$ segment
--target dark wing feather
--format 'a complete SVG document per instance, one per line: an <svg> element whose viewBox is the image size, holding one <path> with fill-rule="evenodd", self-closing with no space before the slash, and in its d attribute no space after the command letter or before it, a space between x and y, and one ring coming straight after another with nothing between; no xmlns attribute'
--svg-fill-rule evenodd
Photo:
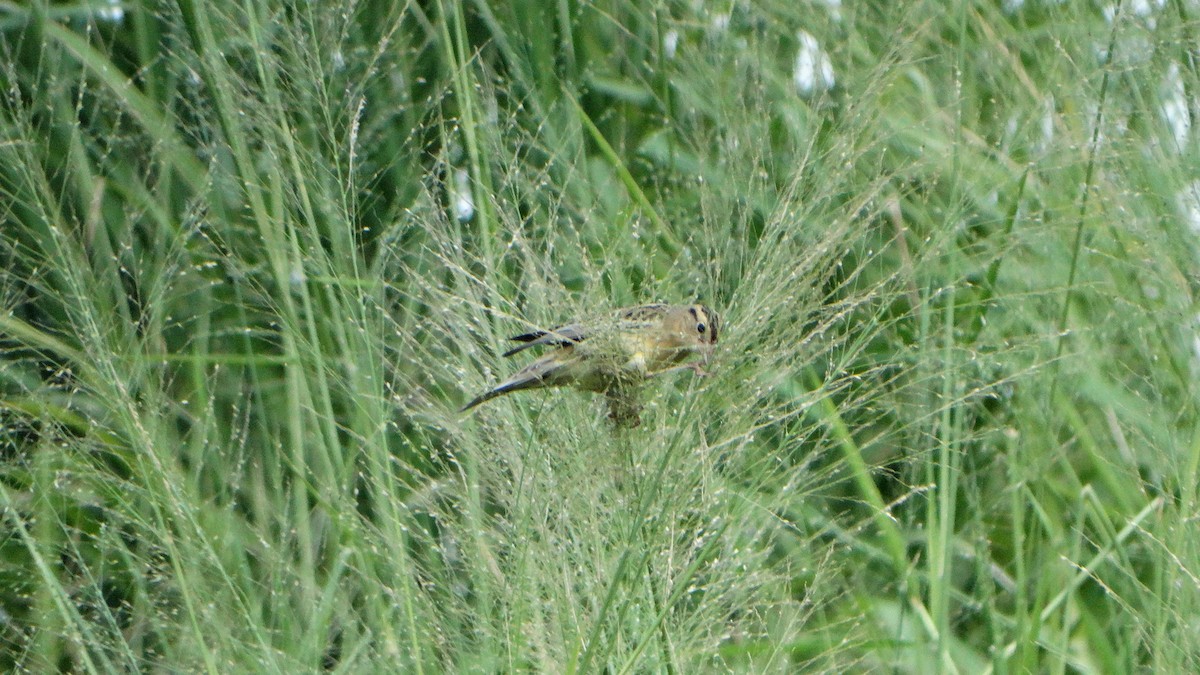
<svg viewBox="0 0 1200 675"><path fill-rule="evenodd" d="M581 324L571 324L548 331L535 331L511 337L511 340L524 343L505 352L503 356L508 357L534 346L545 345L564 346L580 342L588 338L591 331ZM650 324L660 319L670 305L660 303L632 307L620 310L617 315L622 322L635 324L630 327L638 327L642 324Z"/></svg>
<svg viewBox="0 0 1200 675"><path fill-rule="evenodd" d="M511 340L524 343L505 352L503 357L509 357L531 347L542 345L550 345L561 346L579 342L586 338L588 334L585 328L578 323L557 328L551 331L535 331L511 337Z"/></svg>

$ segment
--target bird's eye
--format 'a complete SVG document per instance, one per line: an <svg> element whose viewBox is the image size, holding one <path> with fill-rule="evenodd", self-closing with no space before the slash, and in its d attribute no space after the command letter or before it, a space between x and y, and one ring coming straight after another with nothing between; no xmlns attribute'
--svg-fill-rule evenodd
<svg viewBox="0 0 1200 675"><path fill-rule="evenodd" d="M698 332L698 333L702 334L706 332L707 326L703 323L698 323L696 327Z"/></svg>

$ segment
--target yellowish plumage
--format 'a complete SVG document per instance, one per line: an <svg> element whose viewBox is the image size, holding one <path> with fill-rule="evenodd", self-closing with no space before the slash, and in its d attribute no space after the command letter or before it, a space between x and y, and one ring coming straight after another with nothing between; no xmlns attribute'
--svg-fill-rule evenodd
<svg viewBox="0 0 1200 675"><path fill-rule="evenodd" d="M504 353L508 357L535 346L549 346L553 349L490 390L472 400L461 410L466 411L488 400L511 392L545 387L572 386L588 391L606 394L609 398L610 414L616 421L634 425L638 423L636 403L630 403L630 389L647 378L682 368L690 368L703 375L698 365L677 365L693 354L701 354L707 362L717 342L720 322L718 315L704 305L680 305L652 304L622 309L609 318L594 322L569 324L550 331L537 331L516 336L511 339L523 343Z"/></svg>

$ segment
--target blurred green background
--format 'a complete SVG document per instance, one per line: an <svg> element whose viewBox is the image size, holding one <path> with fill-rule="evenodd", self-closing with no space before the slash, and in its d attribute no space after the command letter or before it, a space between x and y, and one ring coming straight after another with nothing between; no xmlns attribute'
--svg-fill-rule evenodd
<svg viewBox="0 0 1200 675"><path fill-rule="evenodd" d="M1194 672L1200 670L1200 419L1197 414L1200 152L1196 2L984 2L606 1L91 2L0 3L0 668L20 671L319 672ZM708 378L681 374L646 384L642 427L614 430L595 396L571 391L523 392L460 415L457 407L523 364L501 358L507 336L632 303L700 300L722 313L723 338Z"/></svg>

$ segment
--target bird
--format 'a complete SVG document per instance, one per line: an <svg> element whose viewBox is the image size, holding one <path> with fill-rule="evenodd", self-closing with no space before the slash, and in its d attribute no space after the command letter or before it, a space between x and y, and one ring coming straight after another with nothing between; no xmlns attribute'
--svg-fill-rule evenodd
<svg viewBox="0 0 1200 675"><path fill-rule="evenodd" d="M698 375L706 375L698 363L679 365L692 354L699 354L707 364L717 344L721 321L717 313L703 304L678 305L655 303L621 309L597 321L570 323L548 331L537 330L509 338L519 344L503 353L506 358L536 347L553 348L499 384L468 402L459 412L465 412L489 400L512 392L549 387L571 386L587 391L605 394L609 403L609 417L619 424L636 427L640 422L640 407L632 397L637 385L648 378L683 369L691 369Z"/></svg>

